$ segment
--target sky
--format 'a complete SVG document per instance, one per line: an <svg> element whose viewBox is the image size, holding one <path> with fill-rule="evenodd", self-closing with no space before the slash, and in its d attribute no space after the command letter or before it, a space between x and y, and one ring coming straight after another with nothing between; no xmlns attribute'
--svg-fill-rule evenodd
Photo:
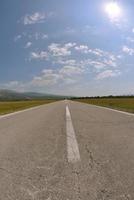
<svg viewBox="0 0 134 200"><path fill-rule="evenodd" d="M56 94L82 96L111 95L129 95L134 94L134 19L134 0L119 0L115 1L109 0L37 0L1 0L0 3L0 88L15 90L22 92L25 91L30 91Z"/></svg>

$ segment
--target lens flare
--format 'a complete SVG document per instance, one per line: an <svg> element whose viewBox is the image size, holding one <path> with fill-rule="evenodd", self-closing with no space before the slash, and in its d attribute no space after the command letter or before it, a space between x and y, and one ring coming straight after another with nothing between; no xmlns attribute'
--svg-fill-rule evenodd
<svg viewBox="0 0 134 200"><path fill-rule="evenodd" d="M105 7L105 11L108 15L111 20L118 19L121 17L122 12L121 8L117 2L110 2L106 4Z"/></svg>

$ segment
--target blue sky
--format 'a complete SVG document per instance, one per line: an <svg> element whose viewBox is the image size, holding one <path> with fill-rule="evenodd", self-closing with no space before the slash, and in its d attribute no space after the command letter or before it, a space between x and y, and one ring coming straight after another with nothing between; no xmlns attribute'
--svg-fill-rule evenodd
<svg viewBox="0 0 134 200"><path fill-rule="evenodd" d="M72 95L85 95L83 96L118 94L134 94L134 42L134 2L131 0L121 0L117 1L103 0L67 0L17 0L12 1L6 0L1 0L0 5L0 88L11 89L21 91L32 91L57 94Z"/></svg>

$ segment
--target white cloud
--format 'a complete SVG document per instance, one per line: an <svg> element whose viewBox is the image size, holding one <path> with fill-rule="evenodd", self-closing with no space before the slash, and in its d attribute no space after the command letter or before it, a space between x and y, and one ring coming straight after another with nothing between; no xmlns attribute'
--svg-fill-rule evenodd
<svg viewBox="0 0 134 200"><path fill-rule="evenodd" d="M100 49L94 49L96 50L91 50L92 53L96 55L102 57L100 56L104 56L107 52L104 51Z"/></svg>
<svg viewBox="0 0 134 200"><path fill-rule="evenodd" d="M75 59L72 59L64 60L60 58L55 61L53 62L56 63L64 65L68 65L73 66L77 65L77 63Z"/></svg>
<svg viewBox="0 0 134 200"><path fill-rule="evenodd" d="M26 87L25 89L25 84L19 81L9 81L8 83L2 84L1 83L1 87L6 89L17 90L21 92L25 91Z"/></svg>
<svg viewBox="0 0 134 200"><path fill-rule="evenodd" d="M108 53L100 49L95 48L97 49L92 49L90 48L86 45L81 45L79 46L75 46L74 50L75 48L75 50L85 54L93 54L97 56L101 57L107 54Z"/></svg>
<svg viewBox="0 0 134 200"><path fill-rule="evenodd" d="M64 66L64 67L57 69L44 69L40 75L33 78L33 81L32 79L31 84L37 87L37 86L40 87L51 86L61 83L62 80L62 84L70 84L76 82L79 76L81 76L82 73L84 73L84 70L79 67L68 66Z"/></svg>
<svg viewBox="0 0 134 200"><path fill-rule="evenodd" d="M84 45L79 45L81 46L76 46L75 49L76 50L86 54L89 53L89 49L88 46Z"/></svg>
<svg viewBox="0 0 134 200"><path fill-rule="evenodd" d="M48 46L48 51L32 52L30 54L30 60L35 59L40 59L38 60L47 59L51 57L51 59L54 59L55 58L59 60L60 59L63 57L70 56L71 54L71 47L72 49L75 45L75 43L67 43L63 45L55 43L53 43Z"/></svg>
<svg viewBox="0 0 134 200"><path fill-rule="evenodd" d="M46 69L42 70L40 74L38 76L34 76L32 79L32 80L25 82L13 81L3 85L3 87L5 87L9 89L16 89L21 91L25 90L26 91L33 89L36 90L48 89L56 87L62 83L62 85L68 85L76 83L84 72L85 72L83 68L79 67L71 66L64 66L58 69Z"/></svg>
<svg viewBox="0 0 134 200"><path fill-rule="evenodd" d="M113 68L117 67L116 59L114 62L112 59L104 59L104 61L103 61L106 66L109 67L115 67Z"/></svg>
<svg viewBox="0 0 134 200"><path fill-rule="evenodd" d="M44 40L48 39L48 35L44 33L38 32L32 33L30 34L26 32L23 32L21 36L20 34L21 37L25 37L31 40L33 39L36 40L40 40L40 39Z"/></svg>
<svg viewBox="0 0 134 200"><path fill-rule="evenodd" d="M12 87L16 87L19 83L18 81L10 81L9 85Z"/></svg>
<svg viewBox="0 0 134 200"><path fill-rule="evenodd" d="M44 52L45 51L37 52L32 52L30 55L30 59L51 59L51 60L53 64L57 64L69 66L79 66L83 65L83 67L88 65L93 66L93 64L95 64L95 68L104 68L105 66L108 67L117 67L117 62L116 64L117 58L118 57L109 52L101 50L102 49L92 49L90 48L86 45L79 45L79 47L76 43L72 43L70 42L68 43L62 44L56 43L52 43L48 46L48 50ZM88 54L92 56L92 53L95 57L93 59L89 59L79 60L78 58L77 52L83 53L88 55ZM68 56L73 56L71 59L68 59L67 60ZM76 50L75 55L74 55L73 54L74 50L75 52ZM75 56L77 55L77 60L78 60L77 62Z"/></svg>
<svg viewBox="0 0 134 200"><path fill-rule="evenodd" d="M60 58L60 57L52 63L56 64L54 63L66 66L80 67L81 68L89 71L89 69L94 69L95 71L99 71L103 69L107 69L116 68L118 67L118 65L117 61L118 57L117 58L113 55L109 53L109 55L107 52L107 56L103 57L93 58L84 59L80 60L72 59Z"/></svg>
<svg viewBox="0 0 134 200"><path fill-rule="evenodd" d="M53 87L54 85L58 83L59 79L60 81L62 77L61 76L56 70L48 69L44 69L46 70L43 70L39 76L34 76L32 80L26 82L16 81L12 81L1 85L2 89L3 88L15 90L22 91L27 91L34 90L34 92L37 88L38 91L43 89L44 91L47 88Z"/></svg>
<svg viewBox="0 0 134 200"><path fill-rule="evenodd" d="M120 59L122 58L122 55L117 55L117 58Z"/></svg>
<svg viewBox="0 0 134 200"><path fill-rule="evenodd" d="M27 45L26 43L25 48L29 48L32 44L31 42L27 42Z"/></svg>
<svg viewBox="0 0 134 200"><path fill-rule="evenodd" d="M128 37L125 39L129 42L133 43L134 42L134 38L130 37Z"/></svg>
<svg viewBox="0 0 134 200"><path fill-rule="evenodd" d="M48 49L52 56L58 57L62 56L60 57L65 56L70 56L71 54L71 50L69 50L77 44L73 43L67 43L63 45L55 43L51 43L53 44L49 45Z"/></svg>
<svg viewBox="0 0 134 200"><path fill-rule="evenodd" d="M14 41L16 42L22 38L22 36L21 35L17 35L16 37L15 35Z"/></svg>
<svg viewBox="0 0 134 200"><path fill-rule="evenodd" d="M38 76L34 77L32 81L31 82L32 85L38 87L42 87L55 85L61 78L61 75L56 72L55 70L50 69L47 69L43 70L40 76Z"/></svg>
<svg viewBox="0 0 134 200"><path fill-rule="evenodd" d="M48 57L48 53L46 51L43 51L39 52L31 52L30 55L30 60L36 59L34 60L41 60L49 58Z"/></svg>
<svg viewBox="0 0 134 200"><path fill-rule="evenodd" d="M130 48L126 46L123 46L122 51L127 54L131 56L134 54L134 49Z"/></svg>
<svg viewBox="0 0 134 200"><path fill-rule="evenodd" d="M68 27L67 27L65 31L65 33L69 34L73 34L77 32L76 31L74 28Z"/></svg>
<svg viewBox="0 0 134 200"><path fill-rule="evenodd" d="M47 86L55 84L55 85L60 83L64 84L75 83L79 80L84 77L83 74L92 74L91 76L96 79L99 80L110 77L114 77L120 75L120 71L118 69L118 57L113 54L110 52L104 51L100 49L92 49L90 48L86 45L79 45L79 47L76 43L72 43L71 42L63 44L55 43L51 43L46 51L41 51L31 52L30 57L30 61L31 59L40 60L50 60L53 65L58 64L58 68L52 70L43 71L40 75L33 78L32 83L32 84L37 85L35 84L42 86L46 84L47 84ZM89 58L81 58L77 52L81 52L87 54ZM90 53L97 56L91 56L91 58L89 57Z"/></svg>
<svg viewBox="0 0 134 200"><path fill-rule="evenodd" d="M100 61L94 60L89 60L89 66L91 66L96 70L94 71L98 71L96 72L100 71L104 69L108 69L115 68L117 67L117 63L110 59L102 59L101 61L99 60Z"/></svg>
<svg viewBox="0 0 134 200"><path fill-rule="evenodd" d="M102 62L96 61L90 61L90 66L91 64L94 68L98 69L102 69L106 67L106 64Z"/></svg>
<svg viewBox="0 0 134 200"><path fill-rule="evenodd" d="M39 23L43 23L44 22L46 18L46 14L44 13L34 12L36 13L34 13L30 15L28 14L24 16L23 21L24 25L27 25Z"/></svg>
<svg viewBox="0 0 134 200"><path fill-rule="evenodd" d="M65 75L71 76L74 75L82 74L84 71L85 70L79 67L69 66L64 66L59 72L60 74Z"/></svg>
<svg viewBox="0 0 134 200"><path fill-rule="evenodd" d="M43 39L48 39L48 35L43 33L39 33L37 31L34 35L34 36L36 40Z"/></svg>
<svg viewBox="0 0 134 200"><path fill-rule="evenodd" d="M76 43L72 43L70 42L65 44L65 48L69 48L68 49L73 47L77 44Z"/></svg>
<svg viewBox="0 0 134 200"><path fill-rule="evenodd" d="M121 73L119 70L106 70L102 72L98 74L97 74L96 78L97 80L101 80L107 78L119 76Z"/></svg>

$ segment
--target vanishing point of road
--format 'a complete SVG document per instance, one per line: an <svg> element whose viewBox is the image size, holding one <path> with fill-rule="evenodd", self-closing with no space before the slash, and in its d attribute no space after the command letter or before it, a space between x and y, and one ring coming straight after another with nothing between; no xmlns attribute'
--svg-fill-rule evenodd
<svg viewBox="0 0 134 200"><path fill-rule="evenodd" d="M0 200L134 200L134 115L121 112L117 112L112 110L95 106L65 100L41 106L24 111L0 117Z"/></svg>

